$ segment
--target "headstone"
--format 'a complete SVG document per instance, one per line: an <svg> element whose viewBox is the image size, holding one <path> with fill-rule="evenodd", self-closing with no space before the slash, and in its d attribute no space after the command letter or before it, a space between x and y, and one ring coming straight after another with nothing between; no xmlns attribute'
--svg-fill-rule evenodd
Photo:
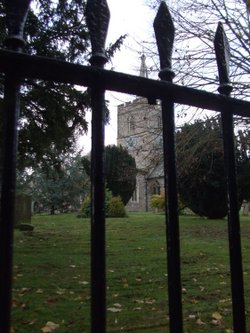
<svg viewBox="0 0 250 333"><path fill-rule="evenodd" d="M32 200L31 196L23 194L18 194L17 196L16 194L15 209L15 227L19 227L22 224L27 224L31 225L31 214Z"/></svg>

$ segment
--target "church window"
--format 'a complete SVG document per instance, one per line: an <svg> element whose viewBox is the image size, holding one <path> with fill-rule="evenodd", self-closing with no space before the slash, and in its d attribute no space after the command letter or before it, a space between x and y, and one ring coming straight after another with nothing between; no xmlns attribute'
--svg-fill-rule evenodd
<svg viewBox="0 0 250 333"><path fill-rule="evenodd" d="M136 186L131 199L132 202L139 202L139 188L136 184Z"/></svg>
<svg viewBox="0 0 250 333"><path fill-rule="evenodd" d="M152 192L153 196L155 194L159 195L161 193L161 189L160 185L158 181L155 181L152 186Z"/></svg>
<svg viewBox="0 0 250 333"><path fill-rule="evenodd" d="M135 121L133 116L129 116L128 121L128 132L129 134L134 132L135 128Z"/></svg>

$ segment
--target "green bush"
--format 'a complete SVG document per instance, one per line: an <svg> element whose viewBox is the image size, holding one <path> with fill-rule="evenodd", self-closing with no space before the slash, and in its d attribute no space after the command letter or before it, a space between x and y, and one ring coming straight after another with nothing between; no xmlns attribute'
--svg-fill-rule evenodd
<svg viewBox="0 0 250 333"><path fill-rule="evenodd" d="M78 214L78 217L83 217L85 218L90 217L91 213L91 199L89 194L84 200L81 206L80 210L80 214ZM109 204L112 198L112 192L107 189L105 191L105 211L107 212L108 210ZM107 215L107 213L105 214Z"/></svg>
<svg viewBox="0 0 250 333"><path fill-rule="evenodd" d="M161 210L165 210L165 195L166 194L162 193L159 195L156 194L151 196L151 208L154 208L156 211ZM178 197L178 212L181 214L183 214L185 210L186 206L181 200L179 196Z"/></svg>
<svg viewBox="0 0 250 333"><path fill-rule="evenodd" d="M155 194L151 196L151 207L157 210L161 210L165 209L165 195L163 194Z"/></svg>
<svg viewBox="0 0 250 333"><path fill-rule="evenodd" d="M115 196L117 197L112 197L108 205L107 212L107 216L110 217L126 217L127 215L125 208L125 207L120 196Z"/></svg>
<svg viewBox="0 0 250 333"><path fill-rule="evenodd" d="M84 200L81 206L79 217L86 217L84 218L90 217L91 211L91 202L90 195L88 195Z"/></svg>

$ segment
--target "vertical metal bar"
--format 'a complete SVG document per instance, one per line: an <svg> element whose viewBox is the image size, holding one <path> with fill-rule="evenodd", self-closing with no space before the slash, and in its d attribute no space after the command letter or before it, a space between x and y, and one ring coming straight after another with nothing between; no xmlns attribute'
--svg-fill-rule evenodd
<svg viewBox="0 0 250 333"><path fill-rule="evenodd" d="M104 135L105 113L105 107L104 92L100 89L96 88L91 90L92 110L92 141L91 164L91 198L92 202L91 225L91 312L92 316L91 327L91 332L94 333L100 332L101 333L105 332L106 320L106 290L105 267L105 188L104 165Z"/></svg>
<svg viewBox="0 0 250 333"><path fill-rule="evenodd" d="M232 301L233 317L233 322L234 332L241 333L246 333L245 305L244 296L244 287L243 274L242 259L241 246L240 225L238 199L236 173L234 137L234 133L233 118L232 114L228 113L227 114L225 109L221 116L223 133L224 153L225 170L227 182L227 187L229 204L228 217L228 225L229 247L230 260L231 280Z"/></svg>
<svg viewBox="0 0 250 333"><path fill-rule="evenodd" d="M6 73L5 80L3 133L3 154L0 215L0 314L0 333L9 333L11 324L11 304L12 300L11 296L12 278L13 242L13 233L15 213L15 193L16 171L16 162L18 135L17 129L20 106L19 98L20 86L20 80L16 75L15 70ZM23 29L30 2L29 0L25 0L20 3L14 0L6 2L6 9L7 25L9 34L5 42L7 48L14 51L21 52L24 43L23 38Z"/></svg>
<svg viewBox="0 0 250 333"><path fill-rule="evenodd" d="M167 208L166 215L167 237L167 247L168 269L168 284L169 304L170 326L170 333L178 332L179 333L183 331L182 312L181 274L180 267L180 251L179 228L177 189L176 160L175 151L175 132L174 105L171 100L162 100L163 133L164 167L164 174L166 193Z"/></svg>
<svg viewBox="0 0 250 333"><path fill-rule="evenodd" d="M163 141L164 161L164 174L166 193L167 208L166 213L167 251L168 269L168 287L169 303L170 333L183 333L182 300L181 278L180 263L180 250L179 229L178 206L176 163L175 128L175 119L174 104L171 98L162 100ZM172 51L175 31L172 19L165 2L162 2L160 6L154 22L154 27L160 59L161 70L159 74L160 78L171 83L174 76L171 66Z"/></svg>
<svg viewBox="0 0 250 333"><path fill-rule="evenodd" d="M245 308L243 272L241 246L240 225L238 199L237 184L234 133L233 116L230 110L222 110L221 116L224 151L224 163L227 182L228 201L228 225L229 247L230 260L231 280L233 319L234 332L241 333L245 333L246 329ZM222 95L230 96L232 89L229 79L229 62L230 54L229 45L222 24L219 23L216 33L214 42L215 46L216 56L219 74L220 84L218 90Z"/></svg>
<svg viewBox="0 0 250 333"><path fill-rule="evenodd" d="M99 87L97 81L95 87L91 87L92 121L92 141L91 164L91 243L91 333L106 333L106 287L105 264L106 259L105 248L105 186L104 163L104 148L105 106L105 91ZM90 61L92 66L103 68L107 60L104 50L110 15L106 0L88 0L86 10L86 17L89 30L92 48L92 57Z"/></svg>
<svg viewBox="0 0 250 333"><path fill-rule="evenodd" d="M5 80L4 113L4 128L3 167L2 180L1 203L0 236L0 313L2 314L0 317L0 332L7 333L10 331L11 312L11 299L12 277L13 240L13 236L15 203L15 190L16 168L17 140L17 124L19 113L19 88L20 90L19 79L11 78L8 74Z"/></svg>

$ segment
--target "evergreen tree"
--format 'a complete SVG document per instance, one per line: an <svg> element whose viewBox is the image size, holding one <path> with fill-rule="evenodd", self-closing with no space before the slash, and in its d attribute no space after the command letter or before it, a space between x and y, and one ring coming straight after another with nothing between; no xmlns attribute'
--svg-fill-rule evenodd
<svg viewBox="0 0 250 333"><path fill-rule="evenodd" d="M26 79L22 84L21 113L19 125L19 168L32 167L54 158L58 154L74 151L76 141L79 135L86 133L88 126L85 117L85 113L89 106L89 96L86 90L78 89L74 85ZM90 42L84 14L86 1L72 0L34 0L28 15L24 35L27 42L24 51L29 54L55 58L73 63L87 64L90 57ZM0 2L0 42L2 45L7 35L3 2ZM124 36L110 46L106 53L111 57L121 43ZM0 90L0 97L3 98L3 90ZM0 84L0 89L4 88Z"/></svg>
<svg viewBox="0 0 250 333"><path fill-rule="evenodd" d="M133 157L128 153L127 149L120 146L110 145L105 147L106 169L105 171L106 175L106 185L108 189L112 192L113 196L120 196L124 205L126 205L131 197L135 189L136 183L136 177L137 171L135 161Z"/></svg>
<svg viewBox="0 0 250 333"><path fill-rule="evenodd" d="M136 167L135 160L128 152L127 149L121 146L109 145L105 147L105 166L106 186L112 193L114 197L120 196L124 205L126 205L132 196L135 189L136 183L136 177L137 171ZM85 171L87 175L91 176L91 168L90 159L89 155L82 158L82 164Z"/></svg>
<svg viewBox="0 0 250 333"><path fill-rule="evenodd" d="M196 214L210 218L223 218L227 213L227 205L226 182L224 167L224 162L222 134L219 122L214 119L209 119L205 121L197 121L190 125L186 124L177 134L177 153L178 181L179 191L181 200ZM243 139L238 136L236 151L239 189L239 208L244 198L248 200L249 194L249 189L246 185L250 180L250 167L249 150L244 151L241 144Z"/></svg>

